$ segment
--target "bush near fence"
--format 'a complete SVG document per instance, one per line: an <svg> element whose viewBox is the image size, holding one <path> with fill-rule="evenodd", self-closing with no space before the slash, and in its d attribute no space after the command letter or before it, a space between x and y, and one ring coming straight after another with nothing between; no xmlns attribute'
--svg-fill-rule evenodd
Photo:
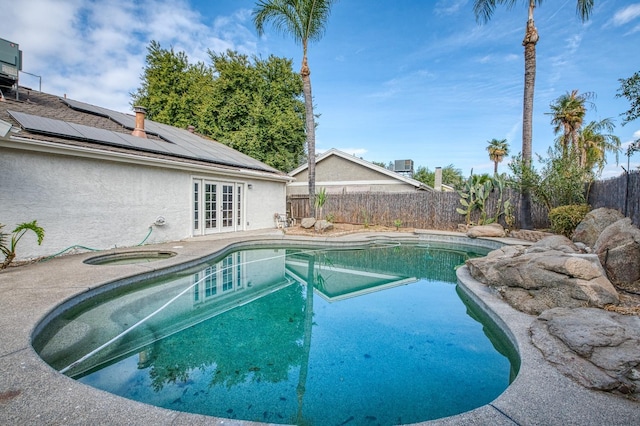
<svg viewBox="0 0 640 426"><path fill-rule="evenodd" d="M465 223L465 217L456 212L456 207L460 207L460 196L455 192L441 192L421 191L408 193L387 193L373 192L329 194L323 207L323 215L332 217L334 223L345 223L365 225L395 227L395 220L401 221L402 227L443 230L456 230L459 224ZM592 209L603 207L613 208L630 217L636 226L640 226L640 171L634 171L628 175L624 174L617 178L597 181L588 188L588 201ZM288 195L287 200L287 213L298 220L315 215L309 211L307 195ZM531 208L534 229L549 229L548 212L544 206L534 203ZM520 206L520 195L516 190L506 189L503 201L509 198L514 207L516 217L515 228L519 230L521 221L517 218ZM491 218L495 209L497 198L497 193L490 196L487 207ZM480 215L477 211L471 218L476 224ZM503 217L499 222L506 227Z"/></svg>

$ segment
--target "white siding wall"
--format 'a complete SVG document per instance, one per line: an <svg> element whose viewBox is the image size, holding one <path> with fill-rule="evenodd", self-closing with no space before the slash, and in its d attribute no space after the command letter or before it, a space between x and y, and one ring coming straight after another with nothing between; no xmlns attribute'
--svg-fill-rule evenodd
<svg viewBox="0 0 640 426"><path fill-rule="evenodd" d="M19 223L36 219L46 232L42 246L37 245L35 234L29 231L17 246L17 260L55 254L74 245L100 249L135 246L144 240L157 216L163 216L167 223L161 227L153 226L151 234L144 244L179 240L192 235L192 179L196 174L187 171L104 160L4 149L0 151L0 223L5 224L4 232L10 232ZM274 227L273 213L284 210L286 204L284 183L236 178L230 180L252 184L252 189L245 188L245 218L248 230ZM221 175L197 173L211 179L224 179Z"/></svg>

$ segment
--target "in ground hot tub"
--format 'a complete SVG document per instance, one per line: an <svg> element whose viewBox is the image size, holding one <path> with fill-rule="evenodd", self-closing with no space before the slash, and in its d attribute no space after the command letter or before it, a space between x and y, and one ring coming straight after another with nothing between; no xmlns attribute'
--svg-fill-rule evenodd
<svg viewBox="0 0 640 426"><path fill-rule="evenodd" d="M173 257L177 253L169 251L145 250L138 251L133 251L117 253L111 253L92 257L85 260L84 263L94 265L135 264L152 262Z"/></svg>

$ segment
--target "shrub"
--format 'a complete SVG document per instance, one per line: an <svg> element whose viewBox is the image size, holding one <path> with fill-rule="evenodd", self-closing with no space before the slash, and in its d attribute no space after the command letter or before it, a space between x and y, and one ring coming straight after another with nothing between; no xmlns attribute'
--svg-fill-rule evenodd
<svg viewBox="0 0 640 426"><path fill-rule="evenodd" d="M554 208L549 213L549 219L551 223L551 228L552 232L563 235L567 237L570 237L578 225L584 218L590 209L588 205L580 204L582 205L567 205Z"/></svg>

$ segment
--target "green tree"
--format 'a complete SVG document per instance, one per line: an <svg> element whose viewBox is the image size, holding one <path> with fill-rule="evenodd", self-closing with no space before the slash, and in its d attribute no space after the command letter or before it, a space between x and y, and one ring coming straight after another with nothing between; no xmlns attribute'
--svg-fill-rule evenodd
<svg viewBox="0 0 640 426"><path fill-rule="evenodd" d="M442 168L442 183L459 189L463 184L465 180L460 169L455 168L454 164L450 164ZM420 165L416 170L413 176L413 179L417 180L431 187L433 187L435 183L435 171L431 171L430 169Z"/></svg>
<svg viewBox="0 0 640 426"><path fill-rule="evenodd" d="M190 65L185 53L163 48L153 40L148 47L147 62L141 80L141 87L132 96L132 104L146 107L149 119L182 128L193 125L198 133L212 138L284 172L288 172L298 166L304 155L305 131L305 106L302 100L303 85L300 75L292 71L292 60L271 56L267 59L245 56L229 50L222 54L209 53L212 65L208 67L201 63Z"/></svg>
<svg viewBox="0 0 640 426"><path fill-rule="evenodd" d="M302 91L302 82L300 76L292 71L292 64L291 60L270 56L265 60L255 57L251 61L248 56L231 51L221 54L209 53L215 78L211 93L211 97L200 114L205 123L206 132L215 139L280 170L288 172L298 166L304 154L304 104L301 99Z"/></svg>
<svg viewBox="0 0 640 426"><path fill-rule="evenodd" d="M309 211L313 211L315 194L315 119L313 111L313 102L311 86L310 73L307 56L309 42L318 41L323 36L331 8L335 0L258 0L253 13L254 22L259 35L264 34L264 27L267 22L271 22L274 28L284 34L292 36L294 40L302 45L303 52L301 69L300 74L303 81L303 89L305 105L305 125L308 163L309 199Z"/></svg>
<svg viewBox="0 0 640 426"><path fill-rule="evenodd" d="M490 160L494 162L494 176L498 176L498 163L502 162L505 156L508 156L509 152L509 147L506 139L499 140L495 139L488 141L487 152L488 150Z"/></svg>
<svg viewBox="0 0 640 426"><path fill-rule="evenodd" d="M554 127L554 133L560 136L556 139L562 148L562 155L566 158L570 148L575 153L579 153L579 146L578 135L583 123L587 111L586 104L589 99L593 97L593 93L578 94L578 90L573 90L557 98L550 106L551 112L547 114L552 116L551 123Z"/></svg>
<svg viewBox="0 0 640 426"><path fill-rule="evenodd" d="M524 64L525 68L524 79L523 110L522 157L525 168L530 168L532 156L533 108L536 68L536 47L539 37L534 20L534 8L541 4L543 0L524 0L528 7L528 18L524 38L522 43L524 47ZM509 8L516 4L517 0L474 0L474 13L477 20L485 23L490 20L497 5L505 5ZM529 192L523 187L521 207L522 228L527 229L532 228L531 209L531 197ZM584 22L588 19L593 8L594 0L576 0L576 12Z"/></svg>
<svg viewBox="0 0 640 426"><path fill-rule="evenodd" d="M624 79L619 79L620 84L621 84L615 97L624 97L628 99L631 104L630 109L623 113L624 118L622 124L623 125L640 117L640 71L634 73L631 77Z"/></svg>
<svg viewBox="0 0 640 426"><path fill-rule="evenodd" d="M197 106L202 103L206 93L206 89L211 86L213 77L207 67L201 63L190 65L184 52L174 52L173 48L168 50L161 47L157 41L151 41L147 49L146 64L141 79L141 87L132 95L132 105L141 105L147 109L147 117L157 122L185 128L189 125L195 125L197 118L195 114Z"/></svg>
<svg viewBox="0 0 640 426"><path fill-rule="evenodd" d="M542 165L540 172L531 166L525 163L520 154L514 157L509 166L512 172L510 185L519 189L526 187L532 195L535 201L544 206L549 211L556 207L575 204L585 204L585 184L593 179L593 174L588 170L580 166L577 158L577 154L570 150L567 156L563 156L561 147L557 145L549 149L546 157L538 156L538 160Z"/></svg>

